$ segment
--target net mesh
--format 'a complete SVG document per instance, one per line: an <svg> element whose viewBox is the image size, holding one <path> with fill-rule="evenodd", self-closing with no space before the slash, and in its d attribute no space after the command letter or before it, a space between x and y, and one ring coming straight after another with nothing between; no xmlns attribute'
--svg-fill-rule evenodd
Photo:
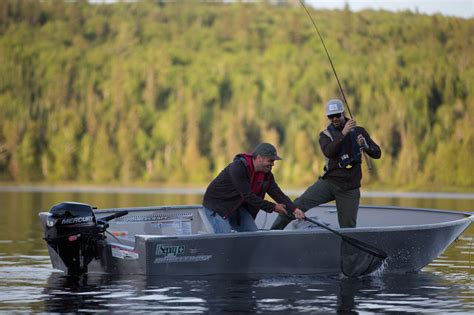
<svg viewBox="0 0 474 315"><path fill-rule="evenodd" d="M343 240L341 244L341 270L343 274L349 277L358 277L370 274L378 269L383 263L385 257L379 255L375 255L372 251L362 250L347 241Z"/></svg>

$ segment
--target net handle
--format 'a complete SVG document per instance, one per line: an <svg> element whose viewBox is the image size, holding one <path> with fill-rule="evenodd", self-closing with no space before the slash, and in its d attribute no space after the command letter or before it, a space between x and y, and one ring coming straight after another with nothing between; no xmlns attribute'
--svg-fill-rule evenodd
<svg viewBox="0 0 474 315"><path fill-rule="evenodd" d="M329 227L325 224L319 221L307 217L306 216L304 220L317 225L339 236L345 241L351 245L359 249L372 255L385 260L388 256L385 252L373 246L361 241L343 234Z"/></svg>

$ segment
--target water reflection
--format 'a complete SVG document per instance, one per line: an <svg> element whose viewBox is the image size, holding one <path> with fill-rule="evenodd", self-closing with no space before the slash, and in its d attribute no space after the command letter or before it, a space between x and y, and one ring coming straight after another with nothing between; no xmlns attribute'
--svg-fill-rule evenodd
<svg viewBox="0 0 474 315"><path fill-rule="evenodd" d="M354 314L368 312L474 312L474 300L472 283L467 273L453 273L445 274L434 271L425 271L414 274L386 274L375 277L351 278L342 278L338 275L316 276L278 276L272 275L249 277L236 276L232 277L164 277L124 276L101 274L92 274L81 277L70 277L52 270L47 256L23 256L0 256L0 272L2 279L0 286L0 310L12 310L30 312L76 313L81 312L121 312L208 313L237 313L274 312L284 314L296 312L307 313L331 313Z"/></svg>
<svg viewBox="0 0 474 315"><path fill-rule="evenodd" d="M338 275L326 276L267 276L248 278L174 278L130 276L92 275L79 279L72 279L52 270L38 219L38 212L62 201L69 200L91 204L101 208L177 204L195 204L201 201L202 195L105 194L97 193L31 193L26 192L16 193L0 192L2 219L0 225L0 312L18 312L35 313L40 312L75 313L95 312L118 313L143 312L184 313L265 313L272 312L286 314L295 312L310 313L362 313L397 312L474 313L474 242L474 225L440 257L418 274L388 275L358 279L339 279ZM362 204L389 205L474 211L474 199L438 199L378 198L362 198Z"/></svg>
<svg viewBox="0 0 474 315"><path fill-rule="evenodd" d="M82 311L97 312L103 311L103 301L99 295L106 293L105 287L108 286L110 291L113 287L111 280L104 276L100 277L86 276L80 278L65 276L61 273L53 273L48 280L47 286L43 293L47 296L43 299L44 311L61 313L68 312L80 312Z"/></svg>
<svg viewBox="0 0 474 315"><path fill-rule="evenodd" d="M278 312L284 314L295 312L309 313L320 312L355 314L362 312L422 312L438 310L448 312L454 312L474 310L474 303L463 301L458 298L466 288L457 284L455 279L448 281L443 277L434 273L426 272L401 276L387 275L380 277L366 277L361 279L341 278L335 275L327 276L268 276L247 278L227 277L194 278L184 277L173 278L153 277L123 277L97 274L75 278L55 272L50 275L43 293L43 312L119 312L142 311L192 313L235 313Z"/></svg>
<svg viewBox="0 0 474 315"><path fill-rule="evenodd" d="M206 310L205 301L200 296L200 290L196 290L196 282L188 283L174 280L160 281L160 285L147 285L147 280L140 276L127 277L93 274L77 277L66 276L61 273L52 273L48 280L48 284L44 292L48 297L44 302L44 311L49 312L109 312L156 311L187 313L200 313Z"/></svg>

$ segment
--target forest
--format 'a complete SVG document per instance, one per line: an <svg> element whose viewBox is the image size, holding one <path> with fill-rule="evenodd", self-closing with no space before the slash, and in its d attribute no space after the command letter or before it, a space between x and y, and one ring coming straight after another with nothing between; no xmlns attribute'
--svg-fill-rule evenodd
<svg viewBox="0 0 474 315"><path fill-rule="evenodd" d="M240 152L250 152L258 142L272 142L285 160L276 162L274 173L280 183L300 188L309 184L322 174L324 159L319 146L319 133L329 124L324 112L324 102L341 95L322 45L304 8L293 1L257 2L145 1L92 4L86 1L1 0L0 5L0 181L8 183L57 183L150 185L175 184L205 185ZM473 165L474 143L474 20L408 12L367 11L353 12L348 6L343 10L309 10L320 30L336 69L352 113L358 125L364 126L382 149L382 159L374 161L371 173L364 167L363 186L411 189L470 190L474 187Z"/></svg>

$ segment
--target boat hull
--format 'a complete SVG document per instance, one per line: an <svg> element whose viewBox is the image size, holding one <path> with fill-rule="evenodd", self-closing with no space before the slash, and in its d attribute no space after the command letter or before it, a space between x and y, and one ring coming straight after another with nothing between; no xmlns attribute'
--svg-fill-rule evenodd
<svg viewBox="0 0 474 315"><path fill-rule="evenodd" d="M121 238L117 236L107 238L107 244L98 257L89 266L89 272L104 272L118 274L164 275L168 276L179 275L193 276L223 274L227 275L238 274L328 274L341 272L341 238L332 232L319 228L290 226L287 230L280 231L262 230L255 232L221 234L207 233L180 235L167 235L139 234ZM426 210L425 217L432 216L429 223L404 226L391 226L384 223L379 226L370 226L348 229L337 229L343 234L367 243L386 252L388 256L383 266L383 272L392 273L416 272L437 258L470 224L473 217L466 214L451 212L438 212L434 210ZM334 207L319 207L307 215L312 214L334 226L338 224L334 221ZM61 260L54 250L49 248L53 267L66 270ZM126 220L110 227L120 235L127 225ZM370 216L373 207L361 207L360 214ZM264 225L258 217L257 221L263 228L274 220L266 220ZM140 218L145 218L147 209L137 209L141 214ZM197 205L195 210L201 213L200 219L206 219ZM388 208L387 216L397 208ZM436 213L444 217L437 220ZM421 215L415 212L414 216Z"/></svg>

